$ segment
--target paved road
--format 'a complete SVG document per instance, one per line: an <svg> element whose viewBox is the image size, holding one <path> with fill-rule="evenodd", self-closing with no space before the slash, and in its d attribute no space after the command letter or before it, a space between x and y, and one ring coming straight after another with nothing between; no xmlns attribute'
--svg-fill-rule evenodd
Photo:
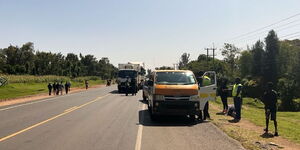
<svg viewBox="0 0 300 150"><path fill-rule="evenodd" d="M187 118L164 117L156 122L151 122L145 104L140 101L141 97L141 92L136 96L126 96L115 92L116 86L92 89L83 92L60 96L33 102L4 107L0 107L0 150L95 150L104 149L102 150L115 149L130 150L137 149L148 150L173 149L184 150L193 149L216 150L220 149L224 150L243 149L239 143L231 139L217 128L209 122L201 123L195 123L189 122Z"/></svg>

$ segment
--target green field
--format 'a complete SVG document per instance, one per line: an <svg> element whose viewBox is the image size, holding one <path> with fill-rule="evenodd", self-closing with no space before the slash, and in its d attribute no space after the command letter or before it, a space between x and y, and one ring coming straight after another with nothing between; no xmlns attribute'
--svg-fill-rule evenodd
<svg viewBox="0 0 300 150"><path fill-rule="evenodd" d="M277 112L277 117L279 134L283 137L300 144L300 112ZM244 98L243 100L242 119L246 119L250 121L256 125L264 127L265 125L265 119L264 106L259 100L255 101L254 99L248 98ZM219 106L219 108L222 108L222 104L220 98L218 98L216 102L211 103ZM271 133L274 132L274 128L273 121L270 121L269 127L270 126L269 130ZM232 98L229 98L229 104L233 104Z"/></svg>
<svg viewBox="0 0 300 150"><path fill-rule="evenodd" d="M66 81L71 81L71 88L78 87L85 87L84 82L85 79L89 80L89 85L91 86L99 84L104 84L105 82L104 80L98 79L95 77L81 77L73 79L67 78L69 77L51 76L19 76L14 75L10 76L6 76L9 80L8 84L4 86L0 87L0 101L2 100L16 98L26 96L48 92L48 90L47 86L49 82L53 83L53 81L64 81L63 84Z"/></svg>

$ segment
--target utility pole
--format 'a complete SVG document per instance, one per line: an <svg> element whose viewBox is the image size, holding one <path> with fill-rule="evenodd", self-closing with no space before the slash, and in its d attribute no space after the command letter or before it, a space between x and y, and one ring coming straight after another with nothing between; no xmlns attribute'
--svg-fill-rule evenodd
<svg viewBox="0 0 300 150"><path fill-rule="evenodd" d="M214 62L215 56L215 52L216 48L214 47L214 43L212 48L205 48L205 49L207 52L207 70L209 66L208 65L208 61L210 56L214 57L213 58L213 68L215 71L215 60ZM209 51L212 50L213 54L211 55L209 55Z"/></svg>

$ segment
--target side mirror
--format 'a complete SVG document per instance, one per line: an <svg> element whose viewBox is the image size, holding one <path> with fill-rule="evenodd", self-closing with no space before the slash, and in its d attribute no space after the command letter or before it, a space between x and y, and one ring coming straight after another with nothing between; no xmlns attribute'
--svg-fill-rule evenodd
<svg viewBox="0 0 300 150"><path fill-rule="evenodd" d="M153 86L154 84L154 82L150 80L149 80L147 84L149 85L147 86Z"/></svg>

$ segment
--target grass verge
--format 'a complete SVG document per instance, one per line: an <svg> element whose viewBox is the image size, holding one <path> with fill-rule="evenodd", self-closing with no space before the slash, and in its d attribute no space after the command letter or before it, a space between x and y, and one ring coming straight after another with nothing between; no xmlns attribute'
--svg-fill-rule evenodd
<svg viewBox="0 0 300 150"><path fill-rule="evenodd" d="M46 93L48 92L48 88L47 87L48 83L46 82L42 83L11 83L7 85L0 87L0 100L11 99L26 96L37 94ZM103 80L89 80L89 85L91 86L100 84L104 84L106 82ZM85 86L84 82L80 82L76 81L74 83L72 80L72 83L71 88L78 87L85 87Z"/></svg>
<svg viewBox="0 0 300 150"><path fill-rule="evenodd" d="M222 103L218 97L217 101L211 103L211 107L210 111L214 119L213 122L214 123L223 130L230 136L236 139L242 143L245 148L250 149L262 149L257 142L262 143L278 141L278 139L274 138L267 138L262 136L263 132L263 128L265 125L265 118L263 104L260 102L253 99L248 98L244 98L243 100L242 119L242 123L234 124L228 122L232 117L221 115L219 113L222 108ZM278 125L280 137L287 139L293 143L300 144L300 112L277 112ZM269 126L270 126L269 132L274 132L274 126L272 120ZM229 100L229 104L233 103L231 97ZM247 121L253 126L247 125Z"/></svg>

